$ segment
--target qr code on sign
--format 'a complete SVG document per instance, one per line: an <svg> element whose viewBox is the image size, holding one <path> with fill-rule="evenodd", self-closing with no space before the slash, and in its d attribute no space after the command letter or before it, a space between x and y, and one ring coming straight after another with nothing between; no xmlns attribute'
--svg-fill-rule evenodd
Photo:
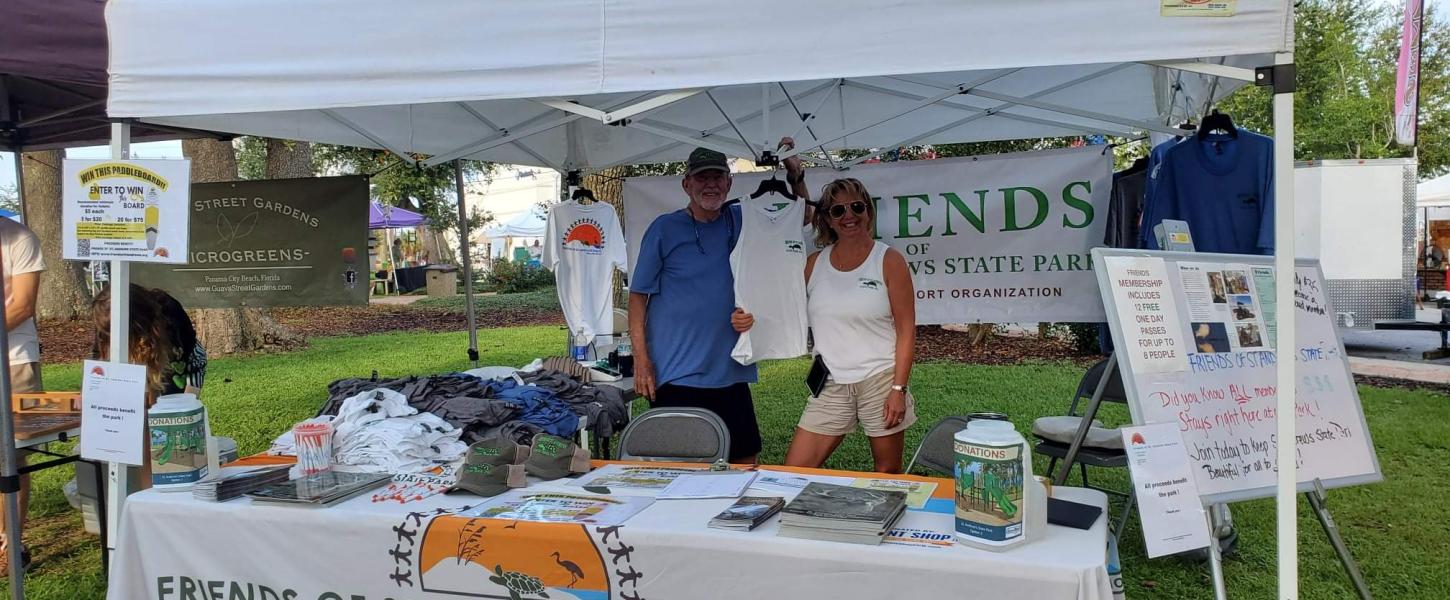
<svg viewBox="0 0 1450 600"><path fill-rule="evenodd" d="M77 239L77 257L91 257L91 239L81 239Z"/></svg>

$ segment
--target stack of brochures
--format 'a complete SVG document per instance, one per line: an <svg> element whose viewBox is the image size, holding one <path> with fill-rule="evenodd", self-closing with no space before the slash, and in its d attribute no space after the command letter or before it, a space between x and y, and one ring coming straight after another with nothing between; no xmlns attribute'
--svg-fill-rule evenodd
<svg viewBox="0 0 1450 600"><path fill-rule="evenodd" d="M349 498L387 483L392 479L389 474L359 473L347 473L330 471L276 484L247 494L254 502L300 505L317 505L326 506Z"/></svg>
<svg viewBox="0 0 1450 600"><path fill-rule="evenodd" d="M873 545L879 544L905 510L907 496L904 492L879 490L812 482L802 489L799 495L783 508L778 536Z"/></svg>
<svg viewBox="0 0 1450 600"><path fill-rule="evenodd" d="M781 510L785 504L783 497L771 497L745 496L738 499L735 503L711 519L708 526L714 528L733 530L752 530L770 518Z"/></svg>
<svg viewBox="0 0 1450 600"><path fill-rule="evenodd" d="M225 502L249 493L288 480L289 466L226 467L221 469L219 477L195 483L192 488L193 497L198 500L216 502Z"/></svg>

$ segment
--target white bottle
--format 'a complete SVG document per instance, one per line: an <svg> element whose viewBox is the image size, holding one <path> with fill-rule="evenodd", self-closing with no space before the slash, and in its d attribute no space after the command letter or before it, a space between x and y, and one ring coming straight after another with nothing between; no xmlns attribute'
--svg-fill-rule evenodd
<svg viewBox="0 0 1450 600"><path fill-rule="evenodd" d="M955 523L959 541L970 546L995 551L1004 551L1015 547L1040 534L1046 527L1046 490L1032 475L1031 455L1025 438L1007 421L976 419L954 436L956 496Z"/></svg>
<svg viewBox="0 0 1450 600"><path fill-rule="evenodd" d="M187 490L195 483L206 478L211 470L212 456L209 426L204 408L194 394L174 394L160 397L147 413L148 436L150 441L151 487L160 490Z"/></svg>

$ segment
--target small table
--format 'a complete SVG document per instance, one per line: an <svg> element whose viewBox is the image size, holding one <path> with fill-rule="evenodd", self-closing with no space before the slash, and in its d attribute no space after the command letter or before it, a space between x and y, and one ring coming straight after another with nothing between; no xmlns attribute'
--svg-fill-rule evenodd
<svg viewBox="0 0 1450 600"><path fill-rule="evenodd" d="M48 460L23 466L18 469L18 474L26 475L47 469L76 462L90 462L93 467L95 489L105 491L107 473L102 464L81 459L78 448L75 454L63 455L54 453L42 448L48 443L71 441L79 436L81 429L81 416L76 414L13 413L14 440L17 450L48 456ZM97 517L100 524L100 536L103 564L109 567L109 555L106 532L106 503L102 498L97 504Z"/></svg>

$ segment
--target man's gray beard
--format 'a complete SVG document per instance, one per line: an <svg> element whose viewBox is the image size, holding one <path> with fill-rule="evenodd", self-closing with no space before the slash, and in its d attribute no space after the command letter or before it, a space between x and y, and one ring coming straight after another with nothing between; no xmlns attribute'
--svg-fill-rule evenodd
<svg viewBox="0 0 1450 600"><path fill-rule="evenodd" d="M718 212L725 202L723 196L716 200L713 201L702 198L698 198L696 202L703 209L712 212Z"/></svg>

